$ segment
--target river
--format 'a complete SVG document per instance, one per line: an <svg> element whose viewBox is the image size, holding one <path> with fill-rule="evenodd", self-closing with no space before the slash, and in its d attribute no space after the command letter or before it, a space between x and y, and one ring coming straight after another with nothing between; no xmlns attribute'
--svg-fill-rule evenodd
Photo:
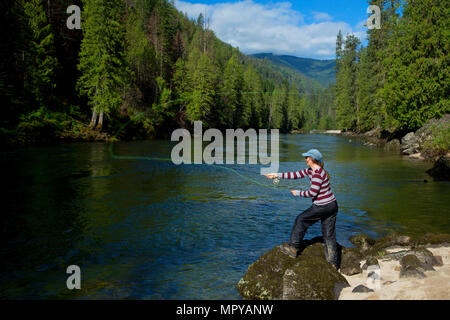
<svg viewBox="0 0 450 320"><path fill-rule="evenodd" d="M250 265L263 253L288 239L296 214L309 207L311 200L292 196L288 190L309 188L308 180L282 180L278 186L259 174L260 165L228 165L235 171L207 165L175 165L168 161L112 159L107 143L75 143L55 146L38 146L2 151L1 157L3 188L2 195L0 267L0 299L240 299L235 286ZM349 247L349 237L362 231L377 239L390 231L414 234L429 232L448 232L450 225L450 183L433 181L425 172L432 164L405 157L341 137L321 135L280 135L280 172L306 168L301 153L315 147L322 152L340 208L336 225L338 242ZM166 141L115 142L114 151L116 155L169 158L174 143ZM81 290L68 290L66 269L70 264L81 267ZM309 228L306 239L321 234L320 223Z"/></svg>

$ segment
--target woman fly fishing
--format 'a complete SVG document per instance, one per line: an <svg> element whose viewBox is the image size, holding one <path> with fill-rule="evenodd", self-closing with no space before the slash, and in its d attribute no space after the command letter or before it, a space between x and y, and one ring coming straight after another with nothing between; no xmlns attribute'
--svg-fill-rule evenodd
<svg viewBox="0 0 450 320"><path fill-rule="evenodd" d="M336 268L338 268L337 257L337 251L335 225L338 211L337 201L331 190L329 174L323 168L324 164L321 153L317 149L312 149L307 152L302 154L309 168L301 171L282 173L272 173L264 175L269 179L279 178L288 179L309 178L311 185L310 189L305 191L291 190L291 192L294 196L307 197L312 198L312 206L307 209L297 216L290 237L289 244L280 246L282 251L292 257L297 257L304 235L309 227L320 220L322 227L322 232L324 240L325 254L326 260Z"/></svg>

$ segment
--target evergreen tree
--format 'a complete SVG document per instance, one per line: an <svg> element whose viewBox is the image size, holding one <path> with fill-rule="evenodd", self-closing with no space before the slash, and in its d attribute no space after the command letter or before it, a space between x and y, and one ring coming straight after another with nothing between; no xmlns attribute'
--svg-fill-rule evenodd
<svg viewBox="0 0 450 320"><path fill-rule="evenodd" d="M336 75L336 99L335 103L336 107L336 119L340 127L346 130L357 129L359 124L359 109L358 102L356 99L356 91L357 93L356 82L358 67L359 56L358 53L358 47L360 43L359 39L353 35L348 35L346 38L341 60L339 63L338 73Z"/></svg>
<svg viewBox="0 0 450 320"><path fill-rule="evenodd" d="M31 33L31 39L25 60L26 66L26 71L24 75L24 84L25 90L32 93L39 106L48 106L47 103L52 100L53 90L55 87L55 75L57 70L58 64L55 54L54 37L51 27L49 23L43 0L30 0L23 4L24 10L29 26Z"/></svg>
<svg viewBox="0 0 450 320"><path fill-rule="evenodd" d="M192 122L199 120L204 121L204 126L209 126L210 122L211 111L214 105L216 92L215 91L215 70L208 56L201 53L192 78L193 91L191 93L190 100L186 108L186 118Z"/></svg>
<svg viewBox="0 0 450 320"><path fill-rule="evenodd" d="M175 104L178 108L176 111L176 119L179 125L185 127L184 119L186 118L186 107L188 103L189 99L189 89L191 85L189 80L190 80L186 64L182 58L181 58L176 61L174 75L172 81L174 94Z"/></svg>
<svg viewBox="0 0 450 320"><path fill-rule="evenodd" d="M271 128L281 129L284 133L286 131L286 127L287 119L286 115L287 113L287 96L286 87L283 85L276 87L272 94L271 110L270 119Z"/></svg>
<svg viewBox="0 0 450 320"><path fill-rule="evenodd" d="M303 127L304 123L304 116L305 100L301 99L300 94L295 84L291 84L288 95L288 112L287 112L289 124L288 125L288 131L299 129Z"/></svg>
<svg viewBox="0 0 450 320"><path fill-rule="evenodd" d="M113 110L117 109L122 103L122 98L121 93L126 82L124 50L124 32L121 22L123 10L123 2L120 0L90 0L84 2L83 12L82 16L84 19L82 28L84 37L81 45L79 69L82 74L77 83L81 95L86 95L89 99L89 103L92 107L91 127L95 127L98 119L98 126L101 130L103 124L104 116Z"/></svg>
<svg viewBox="0 0 450 320"><path fill-rule="evenodd" d="M224 84L223 88L224 94L223 96L224 106L223 114L225 123L231 128L235 128L246 127L248 124L248 118L244 114L244 103L242 94L242 90L244 86L244 81L243 72L236 55L232 55L225 68L224 75ZM248 115L248 112L245 113Z"/></svg>
<svg viewBox="0 0 450 320"><path fill-rule="evenodd" d="M357 94L357 99L360 111L360 129L364 131L377 127L384 127L389 126L390 119L388 117L386 109L386 102L381 95L382 89L386 81L386 77L389 67L385 64L391 53L391 49L389 43L393 41L393 36L397 27L399 16L399 10L400 2L397 0L376 0L369 3L380 7L381 13L381 29L371 29L367 31L368 37L368 46L361 51L361 57L357 82L358 93Z"/></svg>
<svg viewBox="0 0 450 320"><path fill-rule="evenodd" d="M447 3L437 0L417 0L408 1L403 11L403 15L388 45L389 55L383 60L383 66L386 70L386 81L380 95L385 100L388 112L397 128L413 130L423 125L428 119L441 116L445 113L450 111L449 90L449 77L450 71L448 54L450 47L448 39L448 30L450 30L450 9Z"/></svg>
<svg viewBox="0 0 450 320"><path fill-rule="evenodd" d="M250 65L245 72L244 75L245 86L248 92L244 97L245 110L246 110L245 116L248 123L251 128L263 128L263 120L265 116L264 109L265 103L264 103L261 80L260 77L254 67Z"/></svg>

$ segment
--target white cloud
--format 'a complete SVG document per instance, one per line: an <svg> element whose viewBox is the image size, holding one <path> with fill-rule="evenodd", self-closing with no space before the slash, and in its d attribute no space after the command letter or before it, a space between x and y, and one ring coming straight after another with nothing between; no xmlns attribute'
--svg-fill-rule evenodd
<svg viewBox="0 0 450 320"><path fill-rule="evenodd" d="M314 21L327 21L332 20L332 18L329 14L322 12L318 12L314 11L312 12Z"/></svg>
<svg viewBox="0 0 450 320"><path fill-rule="evenodd" d="M241 51L247 54L266 52L271 52L275 54L288 54L303 57L326 59L334 58L336 35L340 29L344 35L353 34L363 40L365 33L360 24L353 28L344 21L333 21L332 16L324 12L313 12L313 23L306 24L302 13L292 9L291 3L287 2L264 4L259 4L250 0L213 4L209 5L192 3L176 0L175 4L178 10L187 13L190 18L197 18L200 12L210 19L210 27L221 40L234 46L238 46Z"/></svg>

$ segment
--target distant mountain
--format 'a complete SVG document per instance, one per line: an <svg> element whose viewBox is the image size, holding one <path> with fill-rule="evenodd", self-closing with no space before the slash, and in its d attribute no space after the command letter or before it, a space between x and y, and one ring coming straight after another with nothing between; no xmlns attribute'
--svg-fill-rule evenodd
<svg viewBox="0 0 450 320"><path fill-rule="evenodd" d="M302 58L293 56L285 55L275 55L271 53L260 53L251 55L252 56L258 59L267 59L279 65L293 69L301 73L305 76L316 80L327 88L330 84L335 82L335 60L319 60L308 58Z"/></svg>

